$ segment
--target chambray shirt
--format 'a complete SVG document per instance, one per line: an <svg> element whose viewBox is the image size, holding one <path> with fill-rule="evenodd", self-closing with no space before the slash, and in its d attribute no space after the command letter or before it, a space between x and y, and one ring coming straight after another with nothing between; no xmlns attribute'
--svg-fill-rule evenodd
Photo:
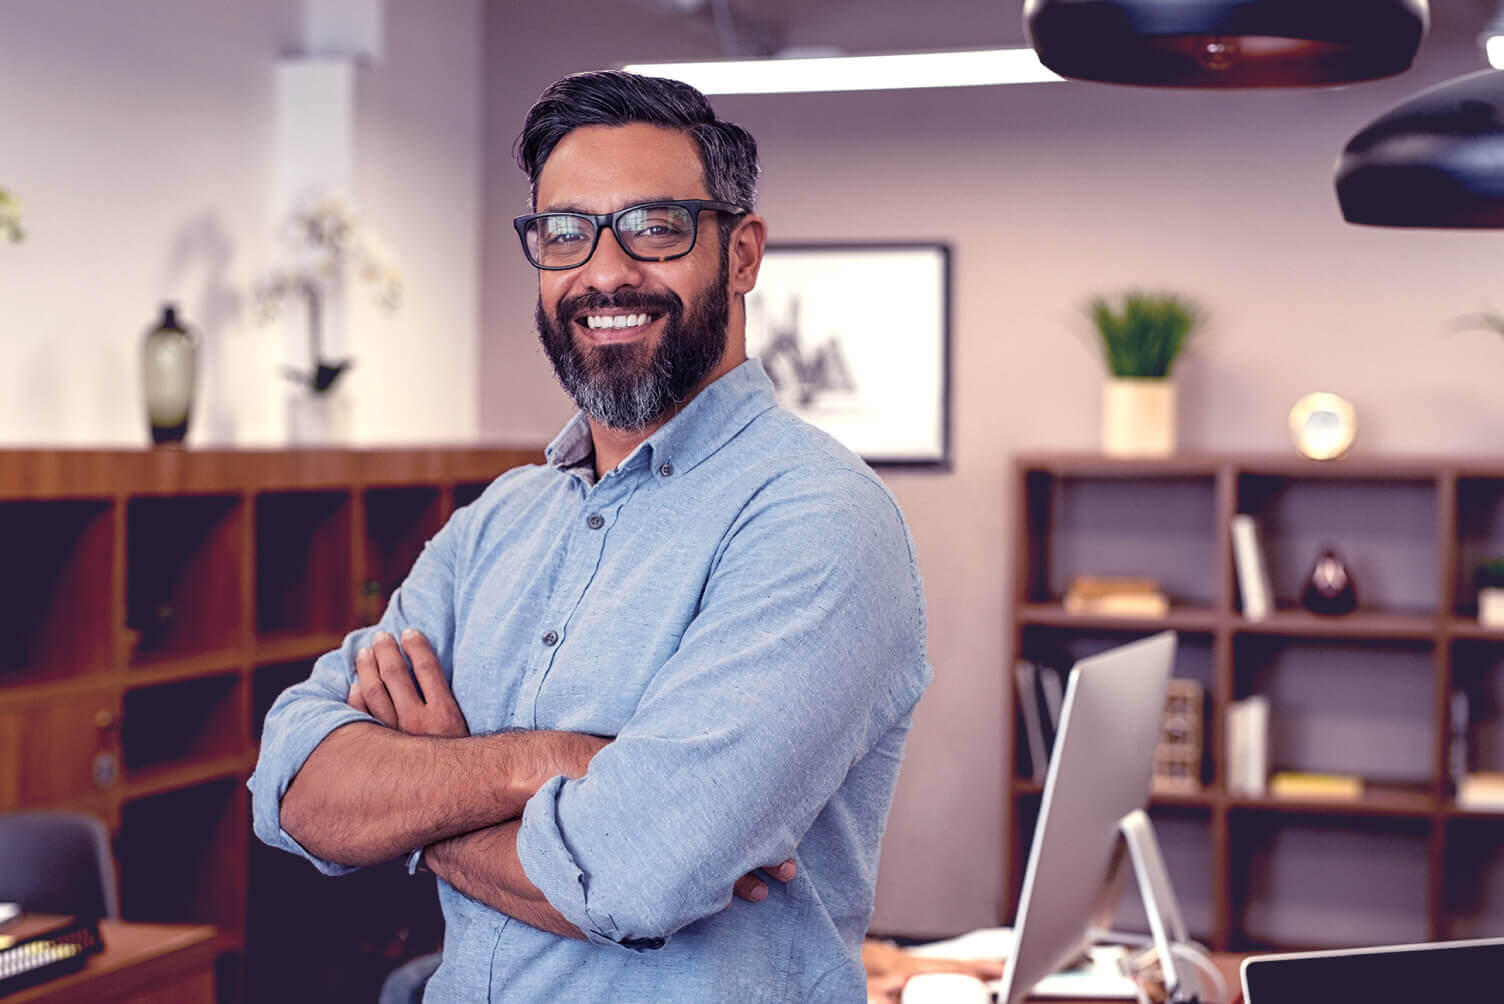
<svg viewBox="0 0 1504 1004"><path fill-rule="evenodd" d="M266 718L260 760L251 781L256 834L336 875L349 869L309 854L279 826L279 801L310 752L336 727L368 718L345 705L356 653L379 627L395 634L411 625L430 639L474 735L509 729L557 729L615 737L578 781L555 776L525 805L517 847L526 875L589 940L564 939L512 919L438 882L446 924L443 963L428 985L428 1001L864 1001L860 943L870 919L882 835L914 706L929 682L922 589L907 528L893 498L860 459L775 403L770 382L754 358L706 388L614 470L594 480L588 424L577 415L547 450L548 463L505 472L430 541L377 626L354 632L316 663L311 678L282 694ZM732 885L744 872L794 857L798 876L786 884L771 879L764 902L732 901Z"/></svg>

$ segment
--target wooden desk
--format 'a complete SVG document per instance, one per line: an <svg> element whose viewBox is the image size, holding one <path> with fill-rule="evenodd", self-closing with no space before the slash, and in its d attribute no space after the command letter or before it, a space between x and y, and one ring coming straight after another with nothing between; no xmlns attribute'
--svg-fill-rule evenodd
<svg viewBox="0 0 1504 1004"><path fill-rule="evenodd" d="M105 949L87 960L82 970L0 998L3 1004L29 1004L33 1002L87 1001L114 1004L214 1004L216 998L215 965L217 946L215 929L208 926L158 925L102 920L99 926Z"/></svg>

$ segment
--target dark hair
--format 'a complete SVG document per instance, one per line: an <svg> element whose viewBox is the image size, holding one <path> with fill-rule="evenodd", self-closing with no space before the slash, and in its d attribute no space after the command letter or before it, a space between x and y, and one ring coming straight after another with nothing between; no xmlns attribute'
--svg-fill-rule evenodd
<svg viewBox="0 0 1504 1004"><path fill-rule="evenodd" d="M755 206L759 168L756 141L743 127L718 119L704 95L692 86L679 81L616 71L592 71L567 76L548 87L529 111L513 149L518 162L530 180L530 201L535 210L539 174L555 146L573 129L594 125L617 126L640 122L680 130L692 137L698 148L706 187L712 199L733 203L752 210Z"/></svg>

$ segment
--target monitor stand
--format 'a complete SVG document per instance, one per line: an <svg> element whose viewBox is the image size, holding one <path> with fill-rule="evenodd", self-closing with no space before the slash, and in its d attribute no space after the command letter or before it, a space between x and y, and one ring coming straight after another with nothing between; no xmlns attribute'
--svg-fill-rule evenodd
<svg viewBox="0 0 1504 1004"><path fill-rule="evenodd" d="M1119 830L1130 859L1138 890L1149 924L1170 1004L1196 1004L1199 1000L1200 979L1193 977L1187 986L1185 969L1176 963L1175 952L1180 952L1183 957L1189 953L1205 958L1205 950L1191 941L1152 823L1144 811L1138 808L1119 821Z"/></svg>

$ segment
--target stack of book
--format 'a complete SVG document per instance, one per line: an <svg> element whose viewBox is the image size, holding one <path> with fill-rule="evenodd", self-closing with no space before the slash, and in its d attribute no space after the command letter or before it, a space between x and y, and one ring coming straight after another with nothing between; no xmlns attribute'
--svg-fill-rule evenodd
<svg viewBox="0 0 1504 1004"><path fill-rule="evenodd" d="M1036 783L1044 782L1060 716L1063 694L1062 676L1058 670L1049 666L1040 666L1028 660L1020 660L1015 667L1015 678L1028 753L1030 778Z"/></svg>
<svg viewBox="0 0 1504 1004"><path fill-rule="evenodd" d="M1265 795L1269 761L1268 742L1270 703L1266 696L1259 695L1229 704L1226 717L1227 735L1227 789L1231 795L1243 797L1261 797Z"/></svg>
<svg viewBox="0 0 1504 1004"><path fill-rule="evenodd" d="M1154 580L1142 578L1114 578L1083 575L1073 580L1064 597L1064 608L1068 613L1115 616L1162 617L1169 612L1169 601Z"/></svg>
<svg viewBox="0 0 1504 1004"><path fill-rule="evenodd" d="M1364 792L1364 780L1357 775L1281 771L1275 773L1269 780L1269 793L1277 798L1353 801L1361 799Z"/></svg>
<svg viewBox="0 0 1504 1004"><path fill-rule="evenodd" d="M1156 749L1151 787L1155 793L1194 794L1201 790L1201 766L1203 745L1204 689L1197 680L1176 678L1171 680L1162 721L1161 737Z"/></svg>
<svg viewBox="0 0 1504 1004"><path fill-rule="evenodd" d="M1248 620L1257 621L1268 617L1274 608L1273 591L1268 566L1265 560L1259 528L1253 517L1245 513L1232 516L1231 529L1233 553L1243 616Z"/></svg>
<svg viewBox="0 0 1504 1004"><path fill-rule="evenodd" d="M1504 811L1504 773L1487 771L1467 773L1457 786L1456 801L1459 808L1474 811Z"/></svg>

